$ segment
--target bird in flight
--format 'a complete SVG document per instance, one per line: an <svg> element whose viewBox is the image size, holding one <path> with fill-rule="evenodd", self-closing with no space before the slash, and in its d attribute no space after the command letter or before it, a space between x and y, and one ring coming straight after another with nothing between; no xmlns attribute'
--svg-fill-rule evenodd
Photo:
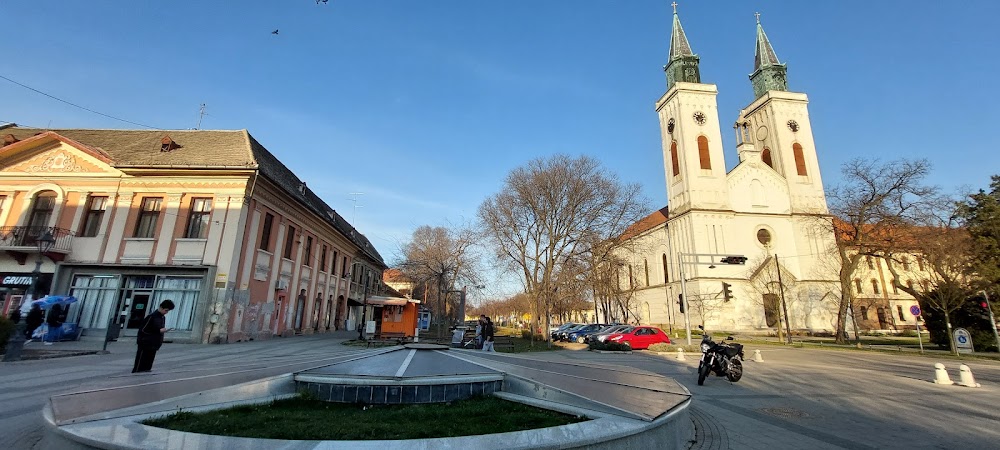
<svg viewBox="0 0 1000 450"><path fill-rule="evenodd" d="M276 29L275 30L271 32L271 34L276 35L280 34L279 33L279 31L280 30Z"/></svg>
<svg viewBox="0 0 1000 450"><path fill-rule="evenodd" d="M319 3L327 4L329 0L316 0L316 4L321 4Z"/></svg>

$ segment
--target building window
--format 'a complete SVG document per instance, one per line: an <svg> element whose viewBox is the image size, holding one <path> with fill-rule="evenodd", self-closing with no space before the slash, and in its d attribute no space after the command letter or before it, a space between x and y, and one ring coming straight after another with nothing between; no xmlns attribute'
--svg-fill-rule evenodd
<svg viewBox="0 0 1000 450"><path fill-rule="evenodd" d="M344 256L342 261L342 268L343 272L342 276L346 278L350 273L348 271L348 260L347 256Z"/></svg>
<svg viewBox="0 0 1000 450"><path fill-rule="evenodd" d="M763 149L761 157L763 162L770 167L773 168L773 165L771 151L768 147Z"/></svg>
<svg viewBox="0 0 1000 450"><path fill-rule="evenodd" d="M631 289L635 287L635 285L633 275L633 268L631 264L629 264L628 267L628 273L629 289Z"/></svg>
<svg viewBox="0 0 1000 450"><path fill-rule="evenodd" d="M916 260L917 260L918 268L921 271L925 271L924 260L922 257L917 257Z"/></svg>
<svg viewBox="0 0 1000 450"><path fill-rule="evenodd" d="M667 257L665 253L661 256L664 276L663 277L664 284L669 282L669 274L667 262Z"/></svg>
<svg viewBox="0 0 1000 450"><path fill-rule="evenodd" d="M866 256L866 261L868 268L873 270L874 269L873 258L870 256Z"/></svg>
<svg viewBox="0 0 1000 450"><path fill-rule="evenodd" d="M767 246L771 243L772 239L772 234L766 229L762 228L757 231L757 239L762 245Z"/></svg>
<svg viewBox="0 0 1000 450"><path fill-rule="evenodd" d="M901 262L902 266L905 271L909 271L910 267L909 260L907 256L902 256L901 258Z"/></svg>
<svg viewBox="0 0 1000 450"><path fill-rule="evenodd" d="M195 238L202 239L206 238L212 209L212 198L192 198L185 238Z"/></svg>
<svg viewBox="0 0 1000 450"><path fill-rule="evenodd" d="M671 142L670 155L672 167L672 173L674 177L678 176L680 175L677 145L676 141Z"/></svg>
<svg viewBox="0 0 1000 450"><path fill-rule="evenodd" d="M262 229L261 240L260 239L259 249L267 251L270 251L270 244L272 228L274 216L269 213L265 213L264 221Z"/></svg>
<svg viewBox="0 0 1000 450"><path fill-rule="evenodd" d="M313 266L311 259L311 253L313 245L313 239L311 236L307 236L306 241L306 247L304 250L304 256L305 256L303 264L307 266Z"/></svg>
<svg viewBox="0 0 1000 450"><path fill-rule="evenodd" d="M645 286L649 286L650 284L648 262L645 258L644 261L644 274Z"/></svg>
<svg viewBox="0 0 1000 450"><path fill-rule="evenodd" d="M51 191L43 191L36 194L29 217L28 226L34 229L47 228L53 212L57 196L55 192ZM38 230L37 234L40 235L44 232ZM34 231L29 231L32 235L36 234Z"/></svg>
<svg viewBox="0 0 1000 450"><path fill-rule="evenodd" d="M333 254L333 255L331 259L331 268L330 273L336 276L338 272L337 273L338 252L334 249Z"/></svg>
<svg viewBox="0 0 1000 450"><path fill-rule="evenodd" d="M876 279L872 279L871 282L873 289L873 293L875 294L879 294L880 292L879 288L879 284L877 280Z"/></svg>
<svg viewBox="0 0 1000 450"><path fill-rule="evenodd" d="M929 283L927 280L922 280L921 283L921 287L925 293L930 292L930 288Z"/></svg>
<svg viewBox="0 0 1000 450"><path fill-rule="evenodd" d="M711 169L711 164L709 150L709 146L707 137L703 136L699 136L697 141L698 143L699 154L700 164L701 169Z"/></svg>
<svg viewBox="0 0 1000 450"><path fill-rule="evenodd" d="M856 292L857 294L861 294L863 293L861 281L860 279L855 279L856 288Z"/></svg>
<svg viewBox="0 0 1000 450"><path fill-rule="evenodd" d="M793 152L796 166L797 174L801 176L806 176L807 174L806 166L804 158L803 150L801 145L796 142L793 146Z"/></svg>
<svg viewBox="0 0 1000 450"><path fill-rule="evenodd" d="M914 289L914 284L913 280L908 280L907 283L907 287L912 290Z"/></svg>
<svg viewBox="0 0 1000 450"><path fill-rule="evenodd" d="M897 310L898 316L900 320L905 321L906 319L905 320L903 309L901 305L897 305Z"/></svg>
<svg viewBox="0 0 1000 450"><path fill-rule="evenodd" d="M87 201L86 206L86 210L83 223L79 232L79 237L95 237L98 235L106 208L108 197L102 196L90 196Z"/></svg>
<svg viewBox="0 0 1000 450"><path fill-rule="evenodd" d="M323 244L321 251L321 255L320 260L318 266L319 270L325 272L327 268L326 266L327 256L327 246Z"/></svg>
<svg viewBox="0 0 1000 450"><path fill-rule="evenodd" d="M893 294L894 294L898 295L899 293L897 285L899 281L898 278L895 278L891 284L893 290Z"/></svg>
<svg viewBox="0 0 1000 450"><path fill-rule="evenodd" d="M147 197L142 199L139 215L134 234L135 238L154 238L156 231L162 200L162 198L152 197Z"/></svg>
<svg viewBox="0 0 1000 450"><path fill-rule="evenodd" d="M292 259L293 252L293 248L295 241L295 235L296 229L292 226L288 226L287 229L288 229L287 233L285 237L285 242L283 256L286 259Z"/></svg>
<svg viewBox="0 0 1000 450"><path fill-rule="evenodd" d="M861 317L863 320L868 320L868 308L864 306L863 305L860 309Z"/></svg>

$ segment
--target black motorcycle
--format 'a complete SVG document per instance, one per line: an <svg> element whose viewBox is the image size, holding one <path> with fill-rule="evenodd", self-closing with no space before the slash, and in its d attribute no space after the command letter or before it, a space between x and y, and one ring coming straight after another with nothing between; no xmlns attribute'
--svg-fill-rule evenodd
<svg viewBox="0 0 1000 450"><path fill-rule="evenodd" d="M705 332L703 326L698 327L704 331L701 346L702 353L698 368L698 385L703 385L706 378L710 372L714 372L717 376L725 376L732 382L736 382L741 379L743 372L742 361L744 357L743 345L736 343L715 343L708 332Z"/></svg>

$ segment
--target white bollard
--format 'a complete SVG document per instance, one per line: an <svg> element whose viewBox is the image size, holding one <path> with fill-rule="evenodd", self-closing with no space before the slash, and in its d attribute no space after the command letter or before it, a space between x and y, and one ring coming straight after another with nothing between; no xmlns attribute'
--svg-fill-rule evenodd
<svg viewBox="0 0 1000 450"><path fill-rule="evenodd" d="M954 384L947 372L944 365L941 363L937 363L934 365L935 369L935 376L934 383L937 384L950 385Z"/></svg>
<svg viewBox="0 0 1000 450"><path fill-rule="evenodd" d="M958 384L962 386L971 387L981 387L981 385L976 382L970 368L967 365L963 364L960 367L960 380Z"/></svg>
<svg viewBox="0 0 1000 450"><path fill-rule="evenodd" d="M678 348L677 353L676 359L680 361L685 361L686 359L684 352L685 351L681 348Z"/></svg>
<svg viewBox="0 0 1000 450"><path fill-rule="evenodd" d="M762 362L764 361L762 357L761 353L759 349L758 349L754 351L753 360L753 361L758 362Z"/></svg>

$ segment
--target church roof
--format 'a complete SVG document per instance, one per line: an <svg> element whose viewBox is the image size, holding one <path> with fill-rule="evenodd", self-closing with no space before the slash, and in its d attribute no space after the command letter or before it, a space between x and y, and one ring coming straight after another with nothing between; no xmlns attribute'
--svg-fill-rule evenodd
<svg viewBox="0 0 1000 450"><path fill-rule="evenodd" d="M755 72L763 67L774 65L780 65L778 58L765 33L759 20L759 14L757 20L757 32L754 70Z"/></svg>
<svg viewBox="0 0 1000 450"><path fill-rule="evenodd" d="M622 239L630 239L667 222L668 218L668 207L665 206L641 219L627 228L620 238Z"/></svg>
<svg viewBox="0 0 1000 450"><path fill-rule="evenodd" d="M668 58L668 62L683 56L694 56L688 40L679 19L676 9L674 11L671 38Z"/></svg>

